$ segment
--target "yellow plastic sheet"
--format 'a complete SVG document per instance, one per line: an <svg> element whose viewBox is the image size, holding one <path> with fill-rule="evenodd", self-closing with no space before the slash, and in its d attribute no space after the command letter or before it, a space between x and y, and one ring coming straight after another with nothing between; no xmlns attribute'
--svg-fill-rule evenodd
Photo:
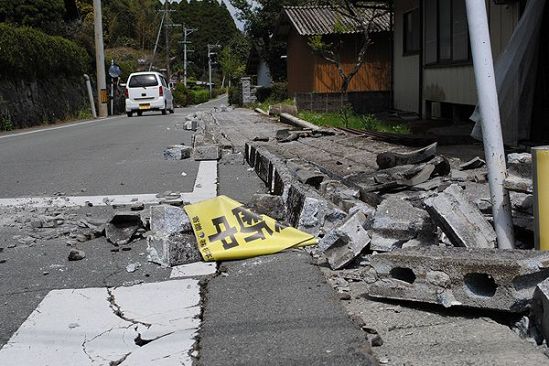
<svg viewBox="0 0 549 366"><path fill-rule="evenodd" d="M282 226L268 216L255 214L244 208L242 204L225 196L220 196L213 199L200 202L196 204L185 206L185 210L191 221L201 254L205 261L217 261L241 259L276 253L289 248L317 244L317 239L313 236L291 227Z"/></svg>

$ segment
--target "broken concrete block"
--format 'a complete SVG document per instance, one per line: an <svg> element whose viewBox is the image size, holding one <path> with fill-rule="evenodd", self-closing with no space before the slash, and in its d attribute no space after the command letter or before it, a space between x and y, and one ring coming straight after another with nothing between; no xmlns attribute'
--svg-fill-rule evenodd
<svg viewBox="0 0 549 366"><path fill-rule="evenodd" d="M318 188L325 178L327 178L326 175L317 170L317 168L310 164L298 161L299 162L289 161L287 163L287 167L292 174L301 182L308 185Z"/></svg>
<svg viewBox="0 0 549 366"><path fill-rule="evenodd" d="M198 245L194 234L173 234L166 237L149 236L147 239L147 245L148 261L154 263L164 266L173 266L197 262L202 260L202 257L198 248Z"/></svg>
<svg viewBox="0 0 549 366"><path fill-rule="evenodd" d="M357 212L336 229L329 232L323 237L319 243L319 249L323 251L327 258L331 268L335 270L343 268L363 252L370 242L370 238L367 231L363 228L368 218L364 214Z"/></svg>
<svg viewBox="0 0 549 366"><path fill-rule="evenodd" d="M533 193L533 182L531 178L525 178L515 175L509 174L504 181L504 186L507 190L511 191L520 192L531 194Z"/></svg>
<svg viewBox="0 0 549 366"><path fill-rule="evenodd" d="M549 277L549 270L546 265L549 261L549 253L535 251L488 249L474 249L432 246L432 247L405 249L371 256L371 266L376 270L377 280L369 288L369 295L373 297L402 300L426 302L443 305L447 307L459 305L471 307L517 312L521 312L527 309L537 284L542 280Z"/></svg>
<svg viewBox="0 0 549 366"><path fill-rule="evenodd" d="M164 151L163 156L164 154L164 159L169 160L180 160L188 158L191 156L192 148L187 146L181 145L172 145L167 147Z"/></svg>
<svg viewBox="0 0 549 366"><path fill-rule="evenodd" d="M395 197L389 197L382 202L377 208L372 227L371 235L372 239L370 249L374 251L390 251L396 249L401 248L403 244L413 239L418 239L426 245L434 245L436 242L436 231L428 213L424 210L415 207L405 200Z"/></svg>
<svg viewBox="0 0 549 366"><path fill-rule="evenodd" d="M137 230L142 227L141 216L139 212L119 212L114 214L113 218L105 225L105 234L108 241L117 246L129 244Z"/></svg>
<svg viewBox="0 0 549 366"><path fill-rule="evenodd" d="M534 292L532 304L532 309L531 313L533 318L533 324L546 341L549 344L549 278L538 284Z"/></svg>
<svg viewBox="0 0 549 366"><path fill-rule="evenodd" d="M484 160L483 161L480 157L476 157L464 163L459 166L460 170L466 170L473 169L477 169L482 167L486 164Z"/></svg>
<svg viewBox="0 0 549 366"><path fill-rule="evenodd" d="M197 146L195 147L193 156L194 160L198 161L207 160L219 160L220 156L219 146L215 145L204 145L202 146Z"/></svg>
<svg viewBox="0 0 549 366"><path fill-rule="evenodd" d="M181 208L168 205L150 206L150 225L152 236L167 236L179 233L187 233L192 231L192 225L185 211Z"/></svg>
<svg viewBox="0 0 549 366"><path fill-rule="evenodd" d="M298 230L304 231L317 237L323 228L327 232L336 225L337 225L343 221L347 215L346 213L330 205L327 201L310 197L305 197L299 217L297 225Z"/></svg>
<svg viewBox="0 0 549 366"><path fill-rule="evenodd" d="M452 185L435 197L429 198L424 201L428 211L433 219L441 228L455 246L471 248L495 248L496 244L496 234L493 228L484 217L477 207L474 206L467 198L460 187L456 185Z"/></svg>
<svg viewBox="0 0 549 366"><path fill-rule="evenodd" d="M188 130L196 131L198 127L198 120L194 119L192 119L185 122L185 129Z"/></svg>
<svg viewBox="0 0 549 366"><path fill-rule="evenodd" d="M533 215L534 198L533 195L519 192L510 192L510 198L513 209L528 214Z"/></svg>
<svg viewBox="0 0 549 366"><path fill-rule="evenodd" d="M389 168L400 165L405 165L414 164L426 161L430 159L435 156L437 147L437 143L434 143L421 149L420 149L406 153L386 152L381 153L377 155L376 161L380 169L384 169Z"/></svg>
<svg viewBox="0 0 549 366"><path fill-rule="evenodd" d="M507 161L508 173L522 178L531 179L532 175L532 157L530 153L512 153L507 156Z"/></svg>
<svg viewBox="0 0 549 366"><path fill-rule="evenodd" d="M78 261L84 259L86 256L85 252L81 250L75 249L71 249L70 253L69 251L68 260L71 261Z"/></svg>
<svg viewBox="0 0 549 366"><path fill-rule="evenodd" d="M280 221L285 219L286 213L286 209L282 197L277 195L263 194L254 194L250 201L247 205L250 209L252 211L260 215L266 215L276 220Z"/></svg>

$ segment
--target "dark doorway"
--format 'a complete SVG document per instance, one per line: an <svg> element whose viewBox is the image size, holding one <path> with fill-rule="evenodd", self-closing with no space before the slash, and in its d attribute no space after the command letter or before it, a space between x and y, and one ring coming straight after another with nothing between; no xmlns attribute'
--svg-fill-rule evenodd
<svg viewBox="0 0 549 366"><path fill-rule="evenodd" d="M549 6L545 5L544 17L540 34L540 46L537 73L537 79L532 118L531 133L531 138L532 142L541 143L549 143Z"/></svg>

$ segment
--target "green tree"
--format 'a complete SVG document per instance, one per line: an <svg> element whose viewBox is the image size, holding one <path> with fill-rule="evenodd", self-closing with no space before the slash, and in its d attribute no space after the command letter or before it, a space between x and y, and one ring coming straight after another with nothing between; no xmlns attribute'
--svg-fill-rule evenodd
<svg viewBox="0 0 549 366"><path fill-rule="evenodd" d="M36 28L50 34L58 34L62 32L64 27L64 18L66 13L64 0L2 0L0 3L0 22L5 22L20 26L26 26Z"/></svg>
<svg viewBox="0 0 549 366"><path fill-rule="evenodd" d="M245 74L246 63L250 50L250 45L248 40L242 33L237 33L233 39L223 48L220 54L219 61L222 70L225 76L228 80L229 87L231 86L231 82L237 80Z"/></svg>
<svg viewBox="0 0 549 366"><path fill-rule="evenodd" d="M284 6L294 6L314 3L310 0L258 0L251 2L247 0L230 0L231 4L238 10L238 14L239 19L245 22L245 31L252 40L253 45L258 49L260 56L268 63L271 73L271 75L275 81L280 81L286 78L285 62L279 57L285 54L286 47L286 43L282 41L273 40L273 35L281 12Z"/></svg>

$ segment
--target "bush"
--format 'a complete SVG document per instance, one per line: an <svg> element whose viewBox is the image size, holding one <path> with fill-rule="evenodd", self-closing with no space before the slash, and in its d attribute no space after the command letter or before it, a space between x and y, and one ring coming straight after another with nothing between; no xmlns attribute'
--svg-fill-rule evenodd
<svg viewBox="0 0 549 366"><path fill-rule="evenodd" d="M230 105L232 105L241 106L242 102L241 93L241 89L238 87L230 87L228 91L228 101Z"/></svg>
<svg viewBox="0 0 549 366"><path fill-rule="evenodd" d="M188 104L200 104L208 101L209 99L209 90L203 89L199 89L197 90L191 90L189 93L188 98L189 96Z"/></svg>
<svg viewBox="0 0 549 366"><path fill-rule="evenodd" d="M285 82L277 82L272 85L270 99L277 102L283 101L288 99L289 98L287 88L287 83Z"/></svg>
<svg viewBox="0 0 549 366"><path fill-rule="evenodd" d="M188 105L189 101L188 95L188 91L185 86L181 83L177 83L173 92L173 96L174 98L175 104L181 107L184 107Z"/></svg>
<svg viewBox="0 0 549 366"><path fill-rule="evenodd" d="M257 101L261 103L267 101L265 100L269 99L272 93L272 88L270 87L259 87L256 92L256 95Z"/></svg>
<svg viewBox="0 0 549 366"><path fill-rule="evenodd" d="M86 70L89 58L86 51L75 43L59 36L50 36L37 30L29 28L19 28L0 22L0 75L11 78L20 78L28 80L43 78L81 76Z"/></svg>

